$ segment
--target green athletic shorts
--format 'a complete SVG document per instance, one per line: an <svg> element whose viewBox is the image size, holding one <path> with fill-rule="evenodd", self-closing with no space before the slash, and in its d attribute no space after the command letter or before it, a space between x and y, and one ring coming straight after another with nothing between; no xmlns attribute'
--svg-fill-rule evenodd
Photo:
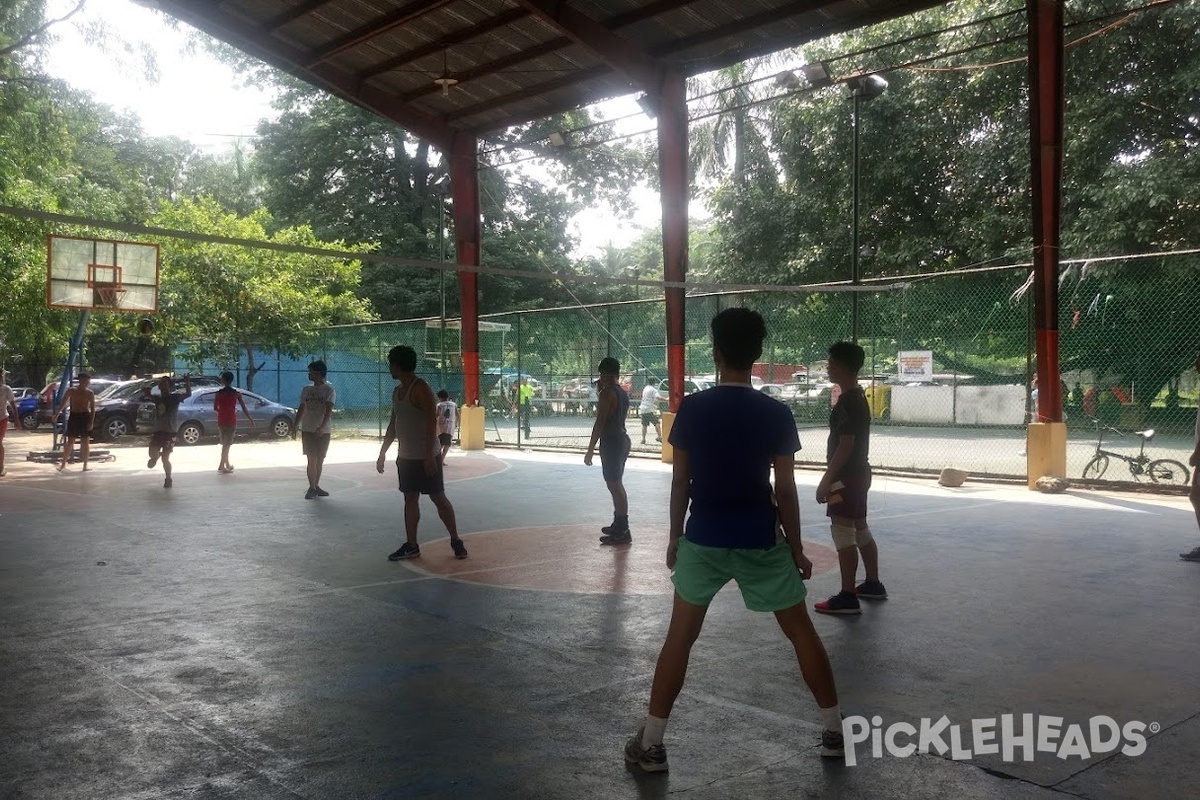
<svg viewBox="0 0 1200 800"><path fill-rule="evenodd" d="M676 562L672 578L676 591L683 600L696 606L708 606L720 589L731 579L737 582L746 607L753 611L772 612L792 607L803 602L806 596L806 588L786 542L767 549L718 548L694 544L684 538L679 541Z"/></svg>

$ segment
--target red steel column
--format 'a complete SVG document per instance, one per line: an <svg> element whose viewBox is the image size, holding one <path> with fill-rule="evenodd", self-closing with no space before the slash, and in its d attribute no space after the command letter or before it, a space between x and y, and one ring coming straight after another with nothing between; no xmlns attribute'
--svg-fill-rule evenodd
<svg viewBox="0 0 1200 800"><path fill-rule="evenodd" d="M1058 303L1061 185L1063 166L1064 96L1064 33L1062 0L1027 0L1030 97L1034 285L1034 311L1038 385L1037 422L1063 422L1059 352Z"/></svg>
<svg viewBox="0 0 1200 800"><path fill-rule="evenodd" d="M664 270L664 280L683 282L686 278L688 254L688 126L685 79L678 72L667 72L664 76L658 120L658 154L661 190ZM685 290L681 288L666 288L665 293L668 393L670 411L676 411L683 397L686 362Z"/></svg>
<svg viewBox="0 0 1200 800"><path fill-rule="evenodd" d="M456 242L457 264L464 266L478 267L481 262L481 217L478 175L477 140L473 135L459 132L455 134L448 154L453 202L452 209ZM480 365L478 311L478 273L469 271L459 271L458 276L462 325L461 332L465 405L477 405L480 401Z"/></svg>

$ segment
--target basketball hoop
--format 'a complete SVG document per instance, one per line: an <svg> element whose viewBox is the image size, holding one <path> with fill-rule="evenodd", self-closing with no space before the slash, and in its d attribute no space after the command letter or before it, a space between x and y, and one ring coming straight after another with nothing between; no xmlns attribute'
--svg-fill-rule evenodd
<svg viewBox="0 0 1200 800"><path fill-rule="evenodd" d="M97 310L116 311L121 311L121 302L126 290L112 286L93 286L94 302L94 307Z"/></svg>
<svg viewBox="0 0 1200 800"><path fill-rule="evenodd" d="M53 309L96 310L119 314L155 314L158 310L159 278L159 249L157 245L134 242L68 237L51 235L48 239L47 264L46 306Z"/></svg>

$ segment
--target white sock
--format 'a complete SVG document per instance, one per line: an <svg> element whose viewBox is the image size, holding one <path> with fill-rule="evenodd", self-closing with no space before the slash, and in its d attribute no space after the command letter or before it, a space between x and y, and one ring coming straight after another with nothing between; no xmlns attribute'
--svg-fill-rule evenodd
<svg viewBox="0 0 1200 800"><path fill-rule="evenodd" d="M648 714L644 725L642 737L642 747L647 749L652 746L662 744L667 722L667 718L659 718Z"/></svg>
<svg viewBox="0 0 1200 800"><path fill-rule="evenodd" d="M825 729L831 731L842 732L842 719L839 705L831 706L830 708L819 708L822 718L822 722Z"/></svg>

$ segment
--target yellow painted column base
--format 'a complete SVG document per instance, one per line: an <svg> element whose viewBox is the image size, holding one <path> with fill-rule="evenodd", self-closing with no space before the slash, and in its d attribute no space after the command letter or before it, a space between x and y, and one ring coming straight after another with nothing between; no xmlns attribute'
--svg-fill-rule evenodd
<svg viewBox="0 0 1200 800"><path fill-rule="evenodd" d="M460 410L460 446L462 450L485 450L485 432L486 426L485 409L481 406L463 406Z"/></svg>
<svg viewBox="0 0 1200 800"><path fill-rule="evenodd" d="M669 443L669 436L675 416L674 412L663 412L661 419L662 440L661 445L661 461L668 464L673 463L673 449Z"/></svg>
<svg viewBox="0 0 1200 800"><path fill-rule="evenodd" d="M1050 423L1030 423L1027 429L1027 481L1029 489L1035 489L1036 482L1040 477L1049 476L1066 478L1066 451L1067 431L1065 423L1052 422Z"/></svg>

